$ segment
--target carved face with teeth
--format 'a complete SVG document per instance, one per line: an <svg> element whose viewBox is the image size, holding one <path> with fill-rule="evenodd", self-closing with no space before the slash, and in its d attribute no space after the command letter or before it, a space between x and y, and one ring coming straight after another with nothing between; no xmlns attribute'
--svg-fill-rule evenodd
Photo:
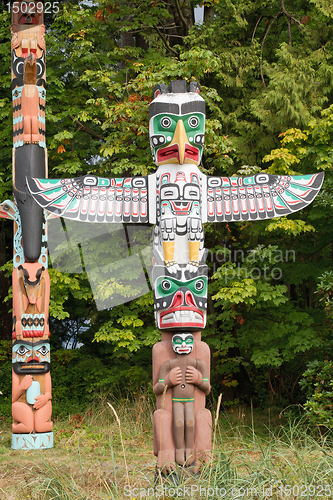
<svg viewBox="0 0 333 500"><path fill-rule="evenodd" d="M190 273L183 268L175 274L171 275L165 266L156 265L153 269L154 295L155 318L158 329L179 329L196 330L204 328L206 321L207 299L207 265L199 266L197 273Z"/></svg>
<svg viewBox="0 0 333 500"><path fill-rule="evenodd" d="M199 96L199 86L193 81L187 90L186 86L186 81L175 81L170 84L168 88L164 85L159 85L153 89L154 99L150 105L149 110L149 126L150 140L153 157L157 166L165 164L175 163L183 165L187 163L199 165L202 154L204 141L205 119L205 103L202 97Z"/></svg>
<svg viewBox="0 0 333 500"><path fill-rule="evenodd" d="M192 334L188 333L176 333L172 338L172 346L175 353L180 354L189 354L192 352L194 343L194 338Z"/></svg>
<svg viewBox="0 0 333 500"><path fill-rule="evenodd" d="M14 372L19 375L32 374L42 374L47 373L50 369L50 343L43 340L35 341L35 339L31 341L25 340L17 340L13 343L12 352L12 363Z"/></svg>

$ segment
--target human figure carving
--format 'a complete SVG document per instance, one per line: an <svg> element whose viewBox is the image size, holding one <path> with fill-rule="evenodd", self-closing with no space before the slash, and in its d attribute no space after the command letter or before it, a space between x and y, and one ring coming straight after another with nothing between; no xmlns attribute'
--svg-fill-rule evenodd
<svg viewBox="0 0 333 500"><path fill-rule="evenodd" d="M12 392L12 414L14 422L12 428L14 434L38 432L40 433L52 431L53 424L50 420L52 411L51 397L50 352L49 343L43 340L33 339L27 340L16 340L13 345L13 349Z"/></svg>
<svg viewBox="0 0 333 500"><path fill-rule="evenodd" d="M187 355L193 351L194 340L193 335L189 333L177 333L172 338L172 347L177 356L173 359L165 361L161 366L159 373L159 381L154 387L154 393L158 395L163 393L166 387L172 387L172 400L173 428L175 444L175 461L180 465L191 465L194 460L194 436L195 424L194 401L194 390L196 385L206 396L210 391L209 374L207 366L203 360L192 358Z"/></svg>

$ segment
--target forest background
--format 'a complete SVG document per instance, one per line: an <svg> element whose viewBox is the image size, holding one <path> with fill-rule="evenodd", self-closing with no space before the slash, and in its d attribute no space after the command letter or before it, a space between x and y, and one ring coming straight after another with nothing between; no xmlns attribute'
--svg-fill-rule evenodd
<svg viewBox="0 0 333 500"><path fill-rule="evenodd" d="M45 14L47 54L47 90L46 125L50 178L72 177L90 173L105 177L146 175L155 171L149 146L148 109L154 84L180 79L199 82L207 109L205 146L201 170L208 175L249 175L261 171L282 175L326 172L322 191L309 207L288 217L264 221L205 225L205 247L209 249L208 260L210 279L207 328L201 333L212 352L211 380L214 394L222 392L225 407L242 403L256 406L305 404L309 415L317 423L332 424L332 379L333 223L332 163L333 159L333 6L329 0L264 1L226 0L204 1L204 22L194 24L194 9L198 2L190 0L74 1L53 2L51 14ZM51 266L50 330L54 415L83 410L96 396L116 391L134 394L151 385L151 348L161 337L154 323L152 292L112 309L98 311L85 272L66 274ZM10 415L11 373L11 311L12 229L10 222L2 220L0 224L0 403L0 415ZM0 13L0 201L11 198L12 107L10 85L10 17L8 5L2 4ZM112 298L116 292L130 298L130 293L125 284L101 273L97 298ZM122 277L131 279L133 271L122 267ZM103 253L103 248L92 246L94 252Z"/></svg>

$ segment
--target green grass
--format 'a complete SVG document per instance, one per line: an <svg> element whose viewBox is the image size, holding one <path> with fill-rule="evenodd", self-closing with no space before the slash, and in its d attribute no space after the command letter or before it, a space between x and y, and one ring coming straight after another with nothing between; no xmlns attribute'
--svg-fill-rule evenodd
<svg viewBox="0 0 333 500"><path fill-rule="evenodd" d="M333 497L333 446L330 435L314 438L314 433L300 420L294 422L279 416L277 411L260 411L242 407L220 414L217 424L213 458L195 477L185 469L179 467L175 474L167 480L155 476L156 459L152 451L152 417L154 409L149 398L143 395L134 402L110 400L119 418L120 426L111 408L103 401L83 415L70 415L66 420L54 421L55 448L49 450L37 451L14 451L10 449L11 431L9 421L0 420L0 498L6 500L52 500L80 500L158 498L203 498L232 500L236 498L274 500L322 498L327 499ZM124 458L122 439L125 452Z"/></svg>

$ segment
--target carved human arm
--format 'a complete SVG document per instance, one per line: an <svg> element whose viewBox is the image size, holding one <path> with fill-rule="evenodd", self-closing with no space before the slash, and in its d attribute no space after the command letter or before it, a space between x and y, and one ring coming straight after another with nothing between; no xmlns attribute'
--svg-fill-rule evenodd
<svg viewBox="0 0 333 500"><path fill-rule="evenodd" d="M201 391L205 393L205 395L209 394L210 390L209 376L208 369L206 363L202 360L196 360L196 367L192 366L188 366L186 370L186 382L197 386Z"/></svg>
<svg viewBox="0 0 333 500"><path fill-rule="evenodd" d="M16 402L22 394L25 391L31 386L33 379L34 378L30 375L25 375L20 384L19 380L19 376L13 371L12 372L12 403Z"/></svg>
<svg viewBox="0 0 333 500"><path fill-rule="evenodd" d="M40 395L35 398L35 402L33 406L37 411L39 409L46 405L48 401L52 399L51 388L51 377L49 372L45 374L45 393Z"/></svg>
<svg viewBox="0 0 333 500"><path fill-rule="evenodd" d="M170 361L165 361L161 366L159 373L159 379L157 383L153 388L154 393L157 395L162 394L164 391L166 386L171 387L180 383L182 378L182 372L179 367L175 367L171 369Z"/></svg>

